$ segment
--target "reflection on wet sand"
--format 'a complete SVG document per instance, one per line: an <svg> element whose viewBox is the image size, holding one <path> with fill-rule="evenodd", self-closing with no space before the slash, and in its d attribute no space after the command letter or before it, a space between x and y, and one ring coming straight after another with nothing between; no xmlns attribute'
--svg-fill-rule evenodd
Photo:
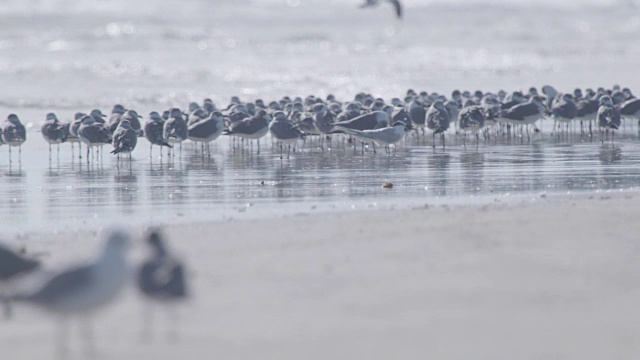
<svg viewBox="0 0 640 360"><path fill-rule="evenodd" d="M280 159L278 149L268 142L261 144L261 155L250 151L250 145L232 147L228 140L213 145L211 156L197 152L188 143L184 146L182 156L149 159L148 148L142 146L134 156L133 161L121 160L119 164L109 156L88 164L69 157L70 149L63 147L60 162L48 163L47 148L37 143L27 143L22 167L0 167L4 177L0 199L9 205L0 209L0 217L24 224L33 224L36 218L41 226L80 224L88 222L111 223L121 217L132 223L143 223L151 219L158 222L175 219L176 214L189 214L190 220L202 218L223 218L240 207L255 203L266 209L275 204L293 204L304 209L313 208L317 203L388 199L399 202L479 195L512 194L551 191L567 191L628 188L640 186L640 149L637 145L637 134L623 133L614 144L585 141L584 136L570 135L565 139L547 135L535 135L530 142L496 137L474 146L464 147L461 140L450 138L446 149L421 145L411 138L393 150L391 155L375 154L369 149L355 151L346 141L333 140L331 151L309 144L293 153L290 158ZM381 185L388 181L394 183L394 191L383 191Z"/></svg>

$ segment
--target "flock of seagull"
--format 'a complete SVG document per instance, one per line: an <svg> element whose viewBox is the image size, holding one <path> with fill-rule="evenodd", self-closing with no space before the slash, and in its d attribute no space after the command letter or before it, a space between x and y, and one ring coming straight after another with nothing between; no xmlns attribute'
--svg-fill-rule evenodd
<svg viewBox="0 0 640 360"><path fill-rule="evenodd" d="M44 271L39 260L28 257L21 251L16 251L9 247L0 244L0 302L4 303L5 317L8 321L12 316L11 302L33 305L44 310L60 319L57 349L60 356L64 359L67 351L66 322L73 318L78 318L83 326L83 332L88 359L94 356L94 345L92 337L91 319L94 314L115 301L132 278L143 296L153 302L145 306L145 322L142 334L145 338L151 336L151 326L153 303L166 304L166 312L177 312L175 305L188 298L189 290L184 263L171 254L159 229L149 229L144 238L150 253L138 268L133 277L126 254L132 238L127 232L113 231L107 235L104 248L100 254L92 261L57 271ZM168 329L167 334L172 334L176 329Z"/></svg>
<svg viewBox="0 0 640 360"><path fill-rule="evenodd" d="M477 145L481 134L488 139L492 133L529 137L529 128L538 131L537 122L545 118L554 120L553 132L569 131L573 124L580 123L580 131L593 137L594 128L599 129L602 141L619 129L624 118L640 119L640 100L628 89L616 85L610 89L576 89L571 93L561 93L551 86L544 86L539 93L535 86L526 91L473 92L454 90L449 98L437 93L417 92L410 89L402 98L394 98L389 102L366 93L359 93L350 101L341 101L331 94L323 98L311 95L304 98L286 96L277 101L266 102L260 99L243 103L236 95L225 108L218 108L211 99L205 99L202 104L191 102L186 111L174 107L162 112L152 111L145 121L135 110L127 109L121 104L115 105L108 117L98 108L86 113L77 112L71 122L62 123L53 112L48 114L41 128L42 136L50 145L68 143L86 146L86 160L90 161L91 149L112 145L114 155L128 154L130 158L141 136L148 140L152 152L155 145L170 150L188 140L200 145L202 152L210 154L209 144L223 135L246 141L256 141L260 153L260 140L268 134L280 147L281 159L285 148L290 152L291 147L311 136L318 139L317 147L323 149L325 141L331 141L331 136L344 136L355 148L359 142L364 153L365 144L371 144L375 154L377 145L384 147L387 153L391 152L390 147L402 141L412 129L417 137L430 129L433 136L432 146L436 147L436 135L440 135L444 148L446 134L452 133L463 138L466 147L466 134L475 135ZM20 147L26 140L26 131L16 114L9 114L2 126L2 142L12 147Z"/></svg>

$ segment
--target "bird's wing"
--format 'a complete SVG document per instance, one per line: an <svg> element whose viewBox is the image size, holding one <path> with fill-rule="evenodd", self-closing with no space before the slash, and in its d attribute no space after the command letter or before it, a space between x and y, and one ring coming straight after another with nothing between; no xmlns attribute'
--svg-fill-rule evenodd
<svg viewBox="0 0 640 360"><path fill-rule="evenodd" d="M61 273L50 279L40 290L33 294L25 297L25 300L46 303L51 303L56 302L61 298L76 292L86 287L91 282L92 274L92 270L90 266L82 266Z"/></svg>

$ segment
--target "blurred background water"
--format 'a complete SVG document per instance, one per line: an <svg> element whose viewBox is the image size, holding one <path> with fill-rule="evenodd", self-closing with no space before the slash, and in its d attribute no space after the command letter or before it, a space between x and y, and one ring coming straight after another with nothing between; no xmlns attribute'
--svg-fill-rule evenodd
<svg viewBox="0 0 640 360"><path fill-rule="evenodd" d="M616 190L638 187L640 154L636 129L630 129L613 145L596 143L578 136L560 140L547 137L528 143L501 143L465 149L458 143L444 151L412 145L400 148L392 158L358 154L346 149L322 153L315 148L282 163L269 148L258 157L245 151L232 151L224 139L216 147L212 160L202 160L187 145L183 160L170 165L149 162L147 143L142 139L131 169L116 169L113 159L105 154L105 162L90 167L72 160L68 145L63 148L60 162L49 166L46 145L37 131L47 111L54 111L66 122L74 112L100 107L107 113L115 102L140 111L141 115L209 97L222 107L233 94L245 99L334 94L348 100L359 90L387 98L403 95L408 88L448 93L454 89L517 90L551 83L561 91L619 84L640 92L639 54L640 13L630 1L472 1L405 1L405 19L397 20L387 4L368 10L357 9L358 1L285 0L243 1L5 0L0 3L0 113L16 112L30 128L21 168L9 167L5 148L0 149L0 202L0 223L10 232L59 230L122 221L137 223L219 219L260 214L392 206L400 199L411 205L480 197L487 201L513 194L538 194L545 191ZM397 185L393 192L381 191L381 182L390 180Z"/></svg>

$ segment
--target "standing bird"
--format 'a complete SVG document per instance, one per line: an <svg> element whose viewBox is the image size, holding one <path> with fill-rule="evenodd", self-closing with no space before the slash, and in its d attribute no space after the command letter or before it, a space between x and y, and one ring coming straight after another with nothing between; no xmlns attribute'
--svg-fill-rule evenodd
<svg viewBox="0 0 640 360"><path fill-rule="evenodd" d="M58 316L61 321L58 335L59 356L66 359L67 347L67 322L72 315L81 317L84 338L86 342L87 358L93 357L94 353L91 318L99 310L113 302L123 290L129 277L129 269L126 257L126 251L129 241L129 235L118 231L110 233L102 253L96 260L85 265L71 267L59 272L43 284L41 288L32 293L13 296L12 300L28 303L38 306Z"/></svg>
<svg viewBox="0 0 640 360"><path fill-rule="evenodd" d="M394 145L403 139L406 131L411 129L411 125L401 120L393 122L393 126L369 130L363 130L347 129L346 132L363 142L371 141L373 144L374 153L376 153L375 143L381 146L385 146L385 150L387 154L391 154L390 145Z"/></svg>
<svg viewBox="0 0 640 360"><path fill-rule="evenodd" d="M79 158L81 158L81 147L77 132L81 122L81 118L86 114L79 112L74 115L74 120L68 123L65 123L64 126L66 134L66 142L71 143L72 153L72 158L74 151L74 144L78 142L79 150Z"/></svg>
<svg viewBox="0 0 640 360"><path fill-rule="evenodd" d="M19 150L19 160L21 163L21 146L26 140L26 130L24 126L20 121L16 114L10 114L4 122L2 126L2 137L4 142L9 146L10 162L12 162L11 155L11 147L17 146Z"/></svg>
<svg viewBox="0 0 640 360"><path fill-rule="evenodd" d="M131 125L131 126L135 131L138 136L142 136L142 129L140 119L140 115L134 110L128 110L121 116L120 121L124 120L124 119L128 120Z"/></svg>
<svg viewBox="0 0 640 360"><path fill-rule="evenodd" d="M601 132L601 138L604 143L604 133L611 131L611 139L613 143L614 132L618 130L621 124L621 117L620 112L617 107L613 104L613 100L610 96L606 95L600 99L600 105L597 116L598 122Z"/></svg>
<svg viewBox="0 0 640 360"><path fill-rule="evenodd" d="M131 153L135 148L137 144L137 132L132 126L129 120L124 116L113 134L113 138L112 143L115 149L111 151L111 154L116 154L119 158L121 153L125 154L129 154L129 158L131 161Z"/></svg>
<svg viewBox="0 0 640 360"><path fill-rule="evenodd" d="M554 124L557 122L565 123L567 128L569 127L569 122L576 117L578 112L578 108L571 94L563 94L558 100L553 103L552 108L552 112L554 119ZM556 130L556 126L554 125L554 131Z"/></svg>
<svg viewBox="0 0 640 360"><path fill-rule="evenodd" d="M450 122L450 116L444 105L444 103L440 100L436 100L430 107L426 114L426 119L427 127L433 131L433 147L435 147L435 134L441 134L443 149L445 146L445 141L444 132L448 130Z"/></svg>
<svg viewBox="0 0 640 360"><path fill-rule="evenodd" d="M251 140L257 140L257 153L260 154L260 144L259 139L265 136L269 131L270 115L264 110L259 110L255 116L246 118L233 123L223 132L223 135L229 135Z"/></svg>
<svg viewBox="0 0 640 360"><path fill-rule="evenodd" d="M149 119L145 122L144 127L144 135L150 143L150 158L153 159L152 154L153 144L161 147L160 157L162 158L162 146L165 146L169 148L173 147L165 140L163 134L164 130L164 121L158 112L153 111L149 115Z"/></svg>
<svg viewBox="0 0 640 360"><path fill-rule="evenodd" d="M476 136L476 146L479 142L479 136L478 131L484 127L484 121L485 119L483 106L475 105L469 105L471 106L466 106L459 112L458 119L459 128L463 133L463 143L465 146L466 138L466 133L470 132Z"/></svg>
<svg viewBox="0 0 640 360"><path fill-rule="evenodd" d="M204 156L204 147L206 146L208 154L211 155L209 145L209 143L217 139L222 133L225 128L224 118L220 112L214 110L210 115L191 124L188 128L188 138L193 141L202 143L202 153Z"/></svg>
<svg viewBox="0 0 640 360"><path fill-rule="evenodd" d="M150 255L142 264L137 273L137 285L142 294L150 300L159 302L170 306L187 299L188 295L188 290L185 267L179 259L171 255L168 249L161 233L156 229L152 229L146 236L147 243L151 251ZM150 335L151 324L153 313L153 304L148 304L145 308L145 321L143 333ZM176 316L175 307L166 310L173 310ZM177 324L173 323L174 329Z"/></svg>
<svg viewBox="0 0 640 360"><path fill-rule="evenodd" d="M90 159L89 157L91 148L96 147L100 148L103 146L112 142L112 137L107 127L104 125L95 121L93 117L89 115L85 115L81 120L81 124L78 130L78 136L82 143L86 144L87 150L87 163Z"/></svg>
<svg viewBox="0 0 640 360"><path fill-rule="evenodd" d="M65 129L65 125L62 124L54 113L48 113L46 116L46 120L41 128L41 132L43 137L49 144L49 161L51 161L51 145L54 144L58 145L57 151L59 156L59 144L65 142L67 138L67 132Z"/></svg>
<svg viewBox="0 0 640 360"><path fill-rule="evenodd" d="M288 158L290 155L290 144L295 144L299 139L304 139L305 135L299 128L288 119L285 113L281 111L278 111L273 114L273 121L269 125L269 131L279 144L280 148L280 159L283 159L283 145L288 145Z"/></svg>
<svg viewBox="0 0 640 360"><path fill-rule="evenodd" d="M125 114L126 110L123 105L117 104L113 107L111 114L109 118L108 127L108 128L112 134L113 133L117 127L118 124L122 116ZM98 118L95 120L99 122Z"/></svg>
<svg viewBox="0 0 640 360"><path fill-rule="evenodd" d="M401 19L403 15L403 9L401 4L399 0L386 0L394 6L396 14L399 19ZM360 8L368 8L373 7L379 5L380 0L366 0L361 6L360 4Z"/></svg>
<svg viewBox="0 0 640 360"><path fill-rule="evenodd" d="M0 244L0 283L12 280L19 276L27 273L39 268L40 265L38 261L31 259L25 257ZM4 310L5 318L11 318L11 308L9 300L4 295L0 288L0 298L4 303Z"/></svg>
<svg viewBox="0 0 640 360"><path fill-rule="evenodd" d="M169 118L164 124L163 133L163 137L168 143L173 144L180 144L180 152L182 148L182 142L188 138L188 128L187 123L184 119L181 110L177 108L171 108Z"/></svg>

